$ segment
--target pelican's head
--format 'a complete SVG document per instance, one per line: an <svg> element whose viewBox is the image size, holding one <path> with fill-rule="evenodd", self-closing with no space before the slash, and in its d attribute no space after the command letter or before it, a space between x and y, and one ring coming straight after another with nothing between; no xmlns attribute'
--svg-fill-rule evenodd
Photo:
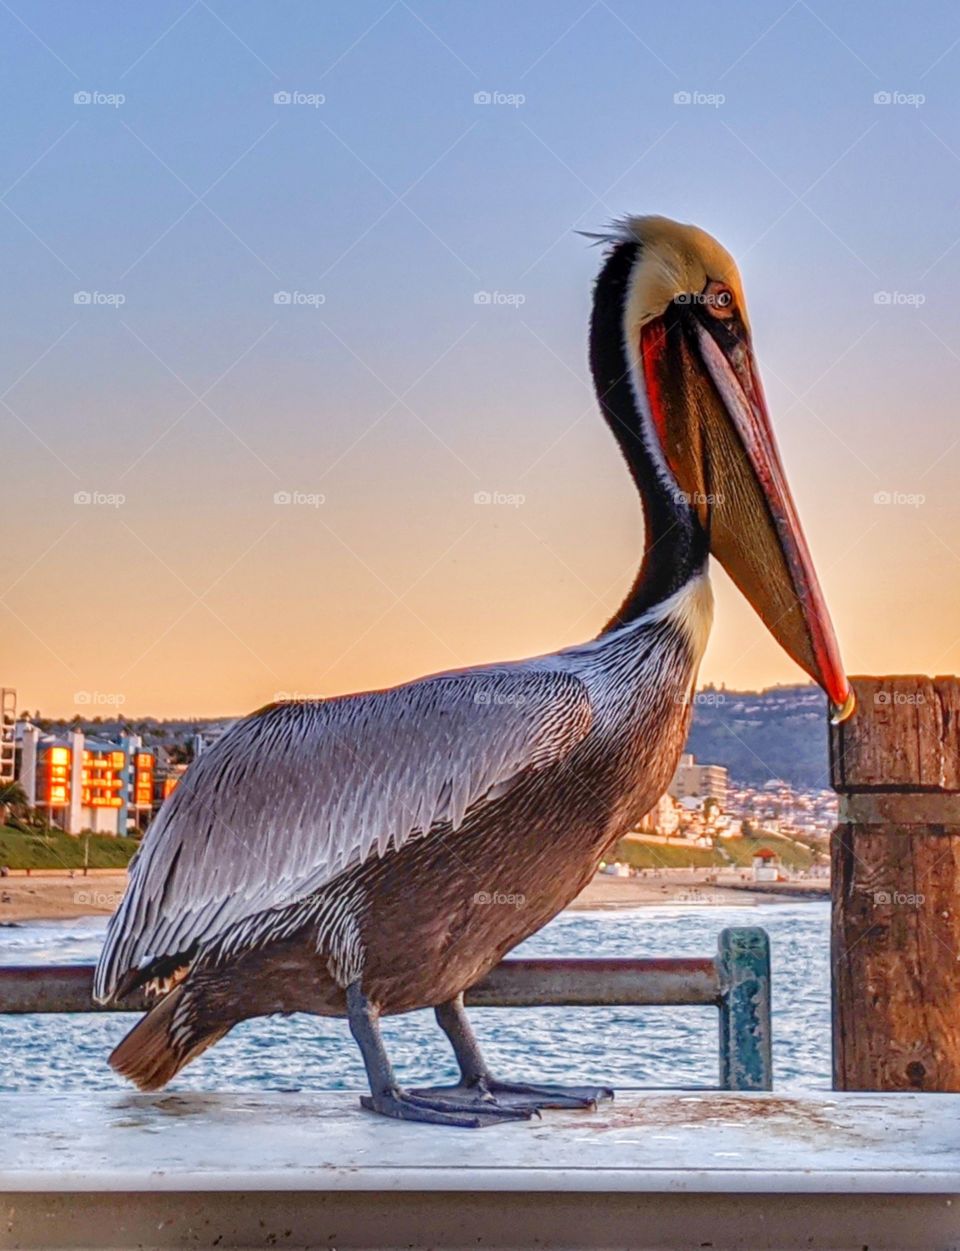
<svg viewBox="0 0 960 1251"><path fill-rule="evenodd" d="M622 257L622 287L617 307L625 362L639 421L639 434L660 481L693 513L711 551L735 581L785 651L827 692L838 720L852 712L853 697L841 664L838 646L777 450L752 348L750 325L740 275L732 256L704 230L661 217L640 217L623 220L608 237Z"/></svg>

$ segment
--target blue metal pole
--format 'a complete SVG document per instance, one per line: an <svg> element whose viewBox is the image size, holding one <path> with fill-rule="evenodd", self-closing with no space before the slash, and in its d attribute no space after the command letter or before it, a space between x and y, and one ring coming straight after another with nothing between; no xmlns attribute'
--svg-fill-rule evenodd
<svg viewBox="0 0 960 1251"><path fill-rule="evenodd" d="M727 1090L750 1091L770 1090L773 1086L771 1042L771 990L769 937L762 928L727 928L719 935L717 964L720 988L719 1022L720 1030L720 1086Z"/></svg>

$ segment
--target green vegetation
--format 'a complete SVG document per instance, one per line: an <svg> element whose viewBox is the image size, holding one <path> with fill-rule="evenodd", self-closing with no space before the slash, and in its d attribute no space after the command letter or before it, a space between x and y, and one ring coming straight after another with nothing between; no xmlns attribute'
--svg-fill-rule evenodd
<svg viewBox="0 0 960 1251"><path fill-rule="evenodd" d="M87 865L91 868L125 868L139 846L139 839L94 834L74 836L55 830L20 831L8 826L0 826L0 865L18 869L82 869L85 862L85 844L89 844Z"/></svg>
<svg viewBox="0 0 960 1251"><path fill-rule="evenodd" d="M753 856L762 848L768 848L779 856L785 869L800 870L809 868L817 857L815 851L804 844L799 844L775 834L763 834L755 836L724 840L715 848L705 848L676 841L667 844L620 840L610 858L637 868L648 869L671 869L687 867L729 869L751 869Z"/></svg>
<svg viewBox="0 0 960 1251"><path fill-rule="evenodd" d="M768 848L779 856L784 866L789 869L802 870L809 868L816 859L816 852L805 844L801 844L774 834L763 834L758 836L737 839L725 840L722 845L732 861L739 867L748 868L752 866L752 858L762 848Z"/></svg>
<svg viewBox="0 0 960 1251"><path fill-rule="evenodd" d="M712 849L677 843L667 844L647 843L624 839L618 842L610 858L637 868L649 869L660 868L713 867L723 863Z"/></svg>

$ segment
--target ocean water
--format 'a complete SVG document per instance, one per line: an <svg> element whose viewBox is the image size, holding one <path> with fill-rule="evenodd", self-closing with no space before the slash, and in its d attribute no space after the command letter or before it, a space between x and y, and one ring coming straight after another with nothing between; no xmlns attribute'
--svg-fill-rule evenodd
<svg viewBox="0 0 960 1251"><path fill-rule="evenodd" d="M769 932L772 947L775 1086L779 1089L830 1088L829 904L821 901L735 907L667 905L624 911L562 914L512 954L547 957L686 955L714 954L719 931L726 926L761 925ZM718 1069L717 1014L713 1008L599 1008L476 1009L470 1014L490 1065L498 1075L520 1079L602 1083L617 1086L716 1086ZM363 1067L344 1021L300 1016L247 1021L180 1073L169 1090L362 1088L365 1084ZM106 1065L106 1056L136 1019L127 1013L0 1017L0 1091L129 1088ZM82 963L96 958L105 928L104 917L0 928L0 964ZM457 1074L448 1045L428 1011L386 1020L383 1035L401 1082L412 1085L452 1080Z"/></svg>

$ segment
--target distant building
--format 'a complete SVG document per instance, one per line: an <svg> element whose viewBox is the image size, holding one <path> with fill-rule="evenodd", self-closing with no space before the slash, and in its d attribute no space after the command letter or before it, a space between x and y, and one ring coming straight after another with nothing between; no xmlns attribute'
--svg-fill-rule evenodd
<svg viewBox="0 0 960 1251"><path fill-rule="evenodd" d="M0 688L0 784L12 782L15 776L16 736L15 732L16 722L16 691L11 688Z"/></svg>
<svg viewBox="0 0 960 1251"><path fill-rule="evenodd" d="M657 834L669 837L676 832L680 824L680 813L674 799L668 794L664 794L658 800L655 806L641 821L639 827L640 832Z"/></svg>
<svg viewBox="0 0 960 1251"><path fill-rule="evenodd" d="M193 735L191 742L194 758L198 758L202 753L212 747L221 736L235 723L231 720L210 723Z"/></svg>
<svg viewBox="0 0 960 1251"><path fill-rule="evenodd" d="M679 801L691 798L699 803L710 798L717 800L721 810L725 809L728 786L728 773L725 767L718 765L697 764L693 755L684 753L681 758L667 792L670 796Z"/></svg>
<svg viewBox="0 0 960 1251"><path fill-rule="evenodd" d="M777 882L780 877L780 858L768 848L760 848L753 858L752 864L753 870L753 880L760 882Z"/></svg>
<svg viewBox="0 0 960 1251"><path fill-rule="evenodd" d="M155 807L156 758L153 752L142 749L138 736L126 736L113 741L95 739L76 729L61 735L46 734L28 721L17 725L19 771L18 778L30 806L43 815L48 823L74 835L86 830L98 833L125 834L143 829Z"/></svg>

